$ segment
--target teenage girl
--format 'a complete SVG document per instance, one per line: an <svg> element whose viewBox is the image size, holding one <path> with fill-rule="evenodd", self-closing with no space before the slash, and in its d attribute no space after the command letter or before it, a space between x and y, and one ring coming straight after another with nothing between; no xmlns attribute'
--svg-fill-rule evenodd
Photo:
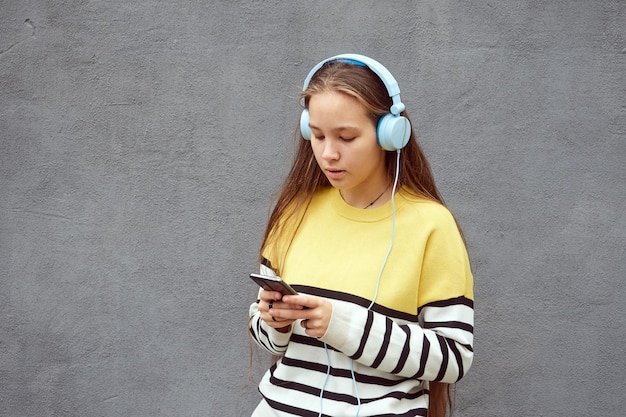
<svg viewBox="0 0 626 417"><path fill-rule="evenodd" d="M259 346L279 358L263 377L258 387L263 397L252 416L444 416L450 407L449 387L465 375L473 359L473 279L462 234L439 194L425 156L416 139L393 77L381 64L365 56L348 54L329 58L312 69L305 82L301 98L303 108L297 153L269 220L261 248L261 273L281 277L300 294L283 296L280 292L262 290L250 309L249 332Z"/></svg>

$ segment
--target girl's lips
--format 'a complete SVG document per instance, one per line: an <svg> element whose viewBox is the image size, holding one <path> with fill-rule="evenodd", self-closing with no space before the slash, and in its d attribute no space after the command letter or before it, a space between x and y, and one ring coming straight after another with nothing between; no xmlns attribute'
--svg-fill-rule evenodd
<svg viewBox="0 0 626 417"><path fill-rule="evenodd" d="M327 169L326 172L327 177L331 179L339 179L345 175L345 171L341 170L335 170Z"/></svg>

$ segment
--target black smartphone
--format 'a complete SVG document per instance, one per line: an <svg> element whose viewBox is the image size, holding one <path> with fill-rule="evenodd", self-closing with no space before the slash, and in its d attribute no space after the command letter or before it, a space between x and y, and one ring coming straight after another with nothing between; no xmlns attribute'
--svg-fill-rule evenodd
<svg viewBox="0 0 626 417"><path fill-rule="evenodd" d="M254 281L261 287L266 290L271 291L278 291L285 295L289 294L296 295L298 294L291 286L278 277L263 275L261 274L251 273L250 278Z"/></svg>

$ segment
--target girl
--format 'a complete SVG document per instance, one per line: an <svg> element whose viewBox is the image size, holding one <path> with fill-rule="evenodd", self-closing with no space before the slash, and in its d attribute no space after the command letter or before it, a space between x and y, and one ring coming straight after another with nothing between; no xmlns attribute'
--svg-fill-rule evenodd
<svg viewBox="0 0 626 417"><path fill-rule="evenodd" d="M303 109L297 154L269 220L262 245L260 273L281 277L300 294L288 295L260 289L258 300L250 306L249 332L259 346L280 358L267 372L258 386L263 398L252 416L416 416L443 417L450 406L449 385L463 377L473 361L473 280L464 241L454 219L442 201L426 159L415 138L394 78L381 64L365 56L348 54L330 58L315 66L305 81L302 96Z"/></svg>

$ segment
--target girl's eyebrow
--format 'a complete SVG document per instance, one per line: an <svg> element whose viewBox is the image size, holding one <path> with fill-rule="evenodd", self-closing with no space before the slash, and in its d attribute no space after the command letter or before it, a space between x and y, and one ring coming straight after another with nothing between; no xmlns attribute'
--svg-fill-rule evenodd
<svg viewBox="0 0 626 417"><path fill-rule="evenodd" d="M336 131L340 132L348 130L358 130L359 128L355 126L342 126L332 129L332 131ZM309 126L311 129L322 130L320 128L310 123L309 122Z"/></svg>

